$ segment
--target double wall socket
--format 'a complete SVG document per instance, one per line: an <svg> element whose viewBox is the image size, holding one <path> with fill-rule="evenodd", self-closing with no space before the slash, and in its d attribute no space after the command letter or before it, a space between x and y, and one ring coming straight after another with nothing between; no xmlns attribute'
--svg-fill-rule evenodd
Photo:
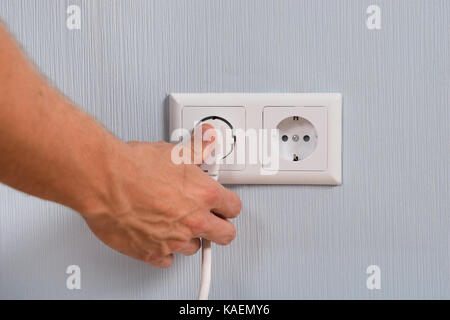
<svg viewBox="0 0 450 320"><path fill-rule="evenodd" d="M169 99L171 143L178 143L181 139L177 129L184 129L184 135L189 134L198 123L212 121L223 123L230 129L235 139L235 145L220 167L219 182L226 184L311 184L340 185L342 180L341 165L342 97L340 93L310 93L272 94L208 93L206 94L171 94Z"/></svg>

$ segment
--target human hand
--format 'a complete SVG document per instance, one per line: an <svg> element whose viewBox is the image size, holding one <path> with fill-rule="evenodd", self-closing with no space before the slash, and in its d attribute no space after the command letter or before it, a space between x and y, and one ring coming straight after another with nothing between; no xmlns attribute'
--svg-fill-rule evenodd
<svg viewBox="0 0 450 320"><path fill-rule="evenodd" d="M133 143L121 144L110 169L111 174L108 183L108 193L101 195L104 199L99 206L82 214L90 228L100 240L112 248L126 255L159 267L169 267L173 262L173 252L188 255L194 254L200 247L200 238L205 238L221 245L227 245L236 237L236 231L232 223L226 218L235 218L241 210L241 201L237 195L212 179L194 164L174 164L171 160L171 153L174 145L165 142L151 143ZM213 142L204 140L201 146L202 161L208 157L208 148ZM190 143L191 154L198 154L199 150L194 150L194 143ZM202 134L213 127L205 124L202 128Z"/></svg>

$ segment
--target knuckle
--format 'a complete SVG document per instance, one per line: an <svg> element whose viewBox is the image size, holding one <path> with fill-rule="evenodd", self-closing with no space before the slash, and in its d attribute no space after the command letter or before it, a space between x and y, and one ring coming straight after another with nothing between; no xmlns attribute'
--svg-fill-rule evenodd
<svg viewBox="0 0 450 320"><path fill-rule="evenodd" d="M175 219L179 217L179 216L183 214L183 213L182 209L181 211L173 207L167 208L167 204L166 204L162 202L155 201L155 202L153 205L154 210L157 212L164 212L166 218L171 219Z"/></svg>
<svg viewBox="0 0 450 320"><path fill-rule="evenodd" d="M169 251L174 252L179 251L181 249L185 246L185 242L181 241L172 241L169 245L169 247L172 249Z"/></svg>
<svg viewBox="0 0 450 320"><path fill-rule="evenodd" d="M171 247L171 243L167 242L161 242L157 247L152 250L147 252L146 256L148 261L149 260L158 261L169 255L173 252Z"/></svg>
<svg viewBox="0 0 450 320"><path fill-rule="evenodd" d="M140 257L138 257L139 260L152 264L157 264L155 263L163 257L158 254L157 254L154 252L149 252L144 254Z"/></svg>
<svg viewBox="0 0 450 320"><path fill-rule="evenodd" d="M187 220L189 221L188 222L188 227L191 233L191 235L195 235L200 234L204 232L208 229L209 222L208 221L204 215L197 215Z"/></svg>
<svg viewBox="0 0 450 320"><path fill-rule="evenodd" d="M193 245L195 244L193 244L189 249L185 251L185 255L189 256L195 254L200 248L200 243Z"/></svg>
<svg viewBox="0 0 450 320"><path fill-rule="evenodd" d="M147 263L154 266L162 268L166 268L170 267L173 263L173 257L171 254L166 256L158 254L152 253L148 253L144 259L140 259Z"/></svg>
<svg viewBox="0 0 450 320"><path fill-rule="evenodd" d="M208 230L209 226L209 223L207 218L205 217L199 217L197 220L195 227L194 234L199 234L204 232Z"/></svg>
<svg viewBox="0 0 450 320"><path fill-rule="evenodd" d="M162 268L166 268L170 267L173 263L173 257L167 257L157 262L158 266Z"/></svg>
<svg viewBox="0 0 450 320"><path fill-rule="evenodd" d="M220 198L220 194L218 189L217 188L212 186L213 187L208 187L203 190L203 197L206 202L210 204L214 204L219 202Z"/></svg>
<svg viewBox="0 0 450 320"><path fill-rule="evenodd" d="M166 244L161 248L160 255L161 257L165 257L169 255L173 252L172 248L170 247L168 243Z"/></svg>

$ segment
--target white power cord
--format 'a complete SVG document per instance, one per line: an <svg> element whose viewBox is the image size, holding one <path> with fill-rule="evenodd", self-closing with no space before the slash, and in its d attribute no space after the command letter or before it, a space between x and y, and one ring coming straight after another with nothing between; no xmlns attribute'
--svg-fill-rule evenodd
<svg viewBox="0 0 450 320"><path fill-rule="evenodd" d="M202 251L202 257L201 276L200 287L198 295L198 300L208 300L209 293L211 281L211 263L212 265L211 241L204 238L201 239Z"/></svg>
<svg viewBox="0 0 450 320"><path fill-rule="evenodd" d="M235 138L232 133L230 124L225 119L217 117L209 117L200 123L205 123L205 122L213 126L216 132L216 138L214 148L214 155L211 155L209 159L201 167L210 177L218 182L220 162L231 153L234 147ZM211 262L212 258L211 249L211 244L210 240L202 238L202 255L201 276L200 287L198 296L198 300L208 300L211 281ZM225 145L225 151L223 149Z"/></svg>
<svg viewBox="0 0 450 320"><path fill-rule="evenodd" d="M203 238L201 240L202 249L202 253L201 276L200 287L198 295L198 300L208 300L209 293L210 289L211 279L211 267L212 263L211 242L210 240ZM210 177L216 181L218 180L219 172L219 165L217 162L217 160L221 154L220 152L221 148L221 142L216 141L215 146L215 154L212 160L214 162L211 164L206 164L202 165L202 169L207 172Z"/></svg>
<svg viewBox="0 0 450 320"><path fill-rule="evenodd" d="M220 164L223 159L230 155L233 149L236 140L232 133L232 126L226 119L216 116L212 116L202 119L197 125L201 126L204 122L210 124L214 129L216 133L216 136L213 153L200 168L207 173L210 177L216 181L218 181ZM201 239L202 251L201 277L198 296L198 300L207 300L209 295L211 280L211 266L212 264L211 241L207 239L203 238Z"/></svg>

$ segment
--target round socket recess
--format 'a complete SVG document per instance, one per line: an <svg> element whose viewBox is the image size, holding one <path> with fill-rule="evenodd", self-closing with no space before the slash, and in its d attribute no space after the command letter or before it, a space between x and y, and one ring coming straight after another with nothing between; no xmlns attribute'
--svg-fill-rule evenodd
<svg viewBox="0 0 450 320"><path fill-rule="evenodd" d="M313 153L316 148L318 136L316 130L311 122L304 118L297 116L291 116L283 120L276 126L279 131L280 139L280 156L286 160L293 161L299 161L304 159Z"/></svg>
<svg viewBox="0 0 450 320"><path fill-rule="evenodd" d="M220 150L223 159L230 155L234 148L235 142L235 137L233 134L233 128L229 121L221 117L217 116L209 116L204 118L198 122L197 126L202 124L207 123L211 125L215 128L216 132L217 138L221 140L220 147L221 145L222 150ZM215 154L215 151L212 152Z"/></svg>

